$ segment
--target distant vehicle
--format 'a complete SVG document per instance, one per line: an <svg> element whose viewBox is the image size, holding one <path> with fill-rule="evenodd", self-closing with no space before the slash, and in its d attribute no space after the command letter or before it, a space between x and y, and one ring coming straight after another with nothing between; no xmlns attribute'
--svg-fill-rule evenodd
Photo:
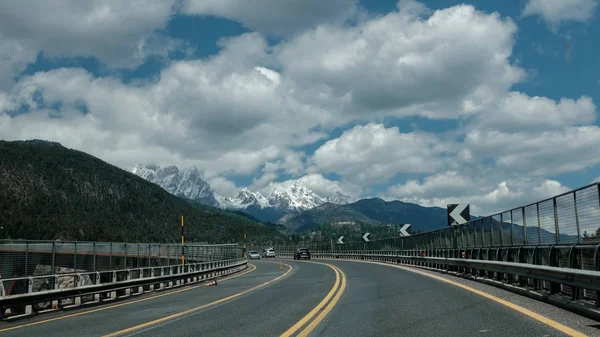
<svg viewBox="0 0 600 337"><path fill-rule="evenodd" d="M261 259L261 257L259 253L255 251L252 251L248 253L248 257L251 259Z"/></svg>
<svg viewBox="0 0 600 337"><path fill-rule="evenodd" d="M275 252L273 248L269 248L264 250L263 251L263 257L268 258L270 257L275 258L276 256Z"/></svg>
<svg viewBox="0 0 600 337"><path fill-rule="evenodd" d="M294 260L305 259L311 260L310 259L310 251L306 248L299 248L294 255Z"/></svg>

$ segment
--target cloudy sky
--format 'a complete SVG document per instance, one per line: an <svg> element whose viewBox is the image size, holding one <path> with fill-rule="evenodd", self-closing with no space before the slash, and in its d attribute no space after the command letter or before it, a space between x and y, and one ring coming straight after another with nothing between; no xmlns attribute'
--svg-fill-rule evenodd
<svg viewBox="0 0 600 337"><path fill-rule="evenodd" d="M323 197L340 190L355 197L377 196L445 207L447 203L470 202L473 213L482 215L514 207L590 183L600 176L600 130L597 118L600 87L598 2L594 0L459 1L317 0L88 0L6 0L0 2L0 140L44 138L86 152L128 170L138 163L199 167L217 192L233 196L240 187L266 191L290 179L300 179Z"/></svg>

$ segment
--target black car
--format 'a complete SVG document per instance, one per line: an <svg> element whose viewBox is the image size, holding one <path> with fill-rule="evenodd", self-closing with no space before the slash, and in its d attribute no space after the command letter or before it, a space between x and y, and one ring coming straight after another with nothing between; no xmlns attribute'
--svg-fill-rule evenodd
<svg viewBox="0 0 600 337"><path fill-rule="evenodd" d="M310 253L308 249L306 248L299 248L294 255L294 260L305 259L311 260L310 259Z"/></svg>

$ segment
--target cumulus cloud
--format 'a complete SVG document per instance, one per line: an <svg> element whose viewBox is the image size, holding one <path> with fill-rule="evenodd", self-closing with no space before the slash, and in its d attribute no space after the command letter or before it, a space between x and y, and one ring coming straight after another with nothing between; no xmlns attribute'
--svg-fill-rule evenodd
<svg viewBox="0 0 600 337"><path fill-rule="evenodd" d="M517 132L511 133L492 130L477 130L467 133L464 146L468 148L474 157L481 161L493 160L497 168L511 173L515 175L538 176L549 176L571 172L575 172L600 163L600 148L596 145L600 143L600 128L596 126L582 126L578 127L569 127L559 130L536 132Z"/></svg>
<svg viewBox="0 0 600 337"><path fill-rule="evenodd" d="M0 29L0 91L10 89L14 84L13 78L15 77L25 69L28 63L33 63L36 59L37 51L28 45L23 43L18 40L5 38Z"/></svg>
<svg viewBox="0 0 600 337"><path fill-rule="evenodd" d="M1 116L0 133L6 139L37 138L41 137L62 142L67 146L78 148L96 155L103 155L106 159L123 167L135 165L139 156L130 156L131 152L138 151L149 157L141 162L164 162L170 160L173 164L187 161L205 169L224 173L249 174L266 164L271 168L295 174L303 167L301 157L286 147L303 145L321 138L323 134L309 130L320 117L314 112L315 119L310 118L311 110L283 94L272 73L268 76L248 65L262 60L264 40L256 35L250 34L221 42L225 49L218 55L206 61L182 61L174 63L163 71L156 82L127 85L113 77L94 78L90 73L78 68L66 68L43 72L21 79L4 101L5 110ZM30 113L14 115L14 111L25 109ZM247 53L242 56L236 52L241 49ZM254 49L245 49L245 45L253 45Z"/></svg>
<svg viewBox="0 0 600 337"><path fill-rule="evenodd" d="M496 183L482 176L477 177L460 175L456 172L444 172L424 178L422 182L416 181L409 181L404 184L392 186L387 191L386 199L399 199L408 202L412 202L427 206L436 206L444 208L449 204L456 203L471 203L471 214L478 215L489 215L507 210L566 192L570 189L556 180L523 178L503 180Z"/></svg>
<svg viewBox="0 0 600 337"><path fill-rule="evenodd" d="M234 182L222 177L214 177L206 180L214 191L219 195L223 196L232 197L238 194L238 190Z"/></svg>
<svg viewBox="0 0 600 337"><path fill-rule="evenodd" d="M529 0L522 12L522 16L540 16L551 25L554 26L567 21L575 21L584 22L593 18L598 4L596 0Z"/></svg>
<svg viewBox="0 0 600 337"><path fill-rule="evenodd" d="M275 56L298 86L297 93L332 109L337 109L347 118L372 118L378 115L419 115L433 118L452 117L473 113L477 107L507 90L524 77L524 71L509 62L517 26L510 18L502 18L498 13L486 14L469 5L461 5L433 12L429 17L423 6L410 6L406 5L391 13L362 22L355 27L322 26L299 35L276 48Z"/></svg>
<svg viewBox="0 0 600 337"><path fill-rule="evenodd" d="M560 129L572 125L585 125L592 124L596 121L597 115L596 107L592 99L587 96L583 96L575 100L566 98L562 98L557 102L546 97L531 97L525 94L518 92L510 92L504 97L477 116L479 127L492 127L498 130L507 130L511 131L524 130L539 130Z"/></svg>
<svg viewBox="0 0 600 337"><path fill-rule="evenodd" d="M361 16L355 25L338 24L354 14L355 1L265 1L274 8L267 18L258 20L262 12L251 11L245 1L186 1L181 8L185 13L218 16L238 21L257 31L218 40L219 53L210 57L170 62L155 79L126 83L114 76L96 77L81 68L56 69L13 80L40 51L52 56L93 56L112 67L131 66L140 63L149 53L160 54L178 43L155 33L168 22L175 2L148 3L141 1L91 2L88 7L65 1L42 6L42 11L29 11L32 3L17 1L0 3L0 136L5 139L45 138L85 151L127 169L139 162L200 167L217 192L231 197L236 191L230 175L255 175L251 188L269 194L283 174L298 178L317 193L328 196L338 190L348 195L365 197L370 185L388 183L400 174L427 175L423 180L413 179L389 189L387 195L434 204L465 197L482 213L490 212L496 200L502 206L565 189L546 177L599 165L600 130L595 124L597 112L593 100L587 96L552 99L510 91L512 86L527 78L524 70L510 61L517 27L511 19L464 4L434 11L415 1L402 0L391 14ZM461 128L440 135L421 131L404 132L388 125L389 117L418 116L431 119L459 119ZM320 140L326 141L309 156L302 147ZM285 35L278 45L270 45L264 34ZM344 127L342 134L330 140L330 131ZM340 182L326 179L329 172L340 176ZM309 9L317 14L305 15Z"/></svg>
<svg viewBox="0 0 600 337"><path fill-rule="evenodd" d="M334 172L351 181L365 183L384 183L399 173L433 172L444 164L442 156L449 148L433 134L416 132L406 133L401 133L398 127L385 128L382 124L370 123L364 126L360 125L344 132L340 137L328 141L315 151L313 158L315 169L324 172Z"/></svg>
<svg viewBox="0 0 600 337"><path fill-rule="evenodd" d="M242 23L247 28L271 35L282 36L293 34L325 23L329 24L334 23L340 24L357 12L357 0L329 0L325 1L317 0L263 0L259 1L233 0L183 0L182 12L191 15L207 15L221 17Z"/></svg>
<svg viewBox="0 0 600 337"><path fill-rule="evenodd" d="M0 41L12 41L19 44L20 52L27 54L27 58L18 60L22 62L34 58L40 50L50 57L69 57L88 56L95 57L110 66L121 67L128 67L140 64L149 54L166 55L167 50L178 46L166 37L156 34L156 30L165 27L173 11L174 0L155 1L141 0L124 1L116 0L102 0L82 1L59 0L50 2L30 0L9 0L0 2Z"/></svg>

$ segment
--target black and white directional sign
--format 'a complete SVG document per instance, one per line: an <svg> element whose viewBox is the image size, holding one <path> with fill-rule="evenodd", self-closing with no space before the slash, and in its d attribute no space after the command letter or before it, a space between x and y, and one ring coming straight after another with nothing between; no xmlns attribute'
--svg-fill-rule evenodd
<svg viewBox="0 0 600 337"><path fill-rule="evenodd" d="M344 243L343 240L344 236L340 236L337 241L338 244L342 244Z"/></svg>
<svg viewBox="0 0 600 337"><path fill-rule="evenodd" d="M470 219L470 211L469 204L449 204L447 206L448 222L448 226L461 225L467 223Z"/></svg>
<svg viewBox="0 0 600 337"><path fill-rule="evenodd" d="M408 231L409 227L410 229L411 224L404 224L399 228L398 232L401 237L406 237L410 236L410 233Z"/></svg>
<svg viewBox="0 0 600 337"><path fill-rule="evenodd" d="M369 242L370 240L369 241L368 236L371 234L367 232L368 233L363 233L362 239L366 242Z"/></svg>

